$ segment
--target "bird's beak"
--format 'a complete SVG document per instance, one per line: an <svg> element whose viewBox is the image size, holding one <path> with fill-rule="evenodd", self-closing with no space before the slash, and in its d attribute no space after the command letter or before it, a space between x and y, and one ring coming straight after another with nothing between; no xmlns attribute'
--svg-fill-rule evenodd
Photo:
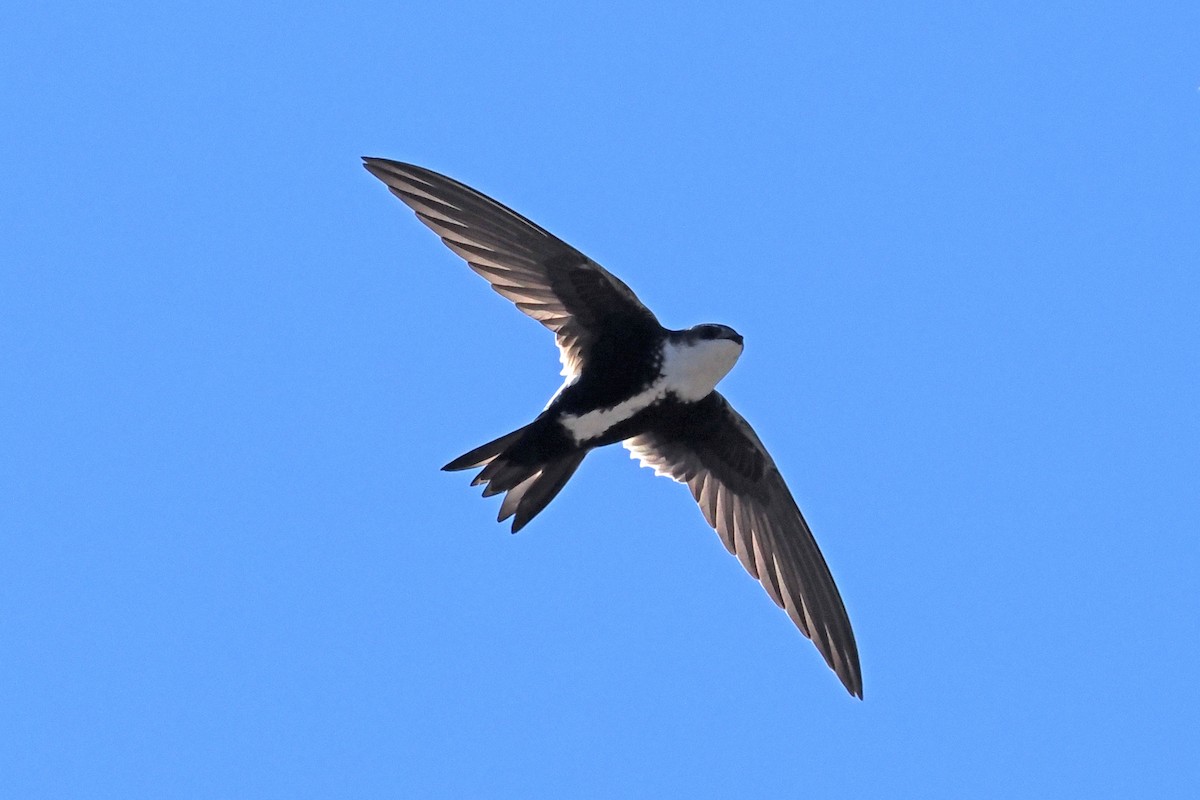
<svg viewBox="0 0 1200 800"><path fill-rule="evenodd" d="M740 346L744 346L744 340L742 335L735 333L733 333L729 338Z"/></svg>

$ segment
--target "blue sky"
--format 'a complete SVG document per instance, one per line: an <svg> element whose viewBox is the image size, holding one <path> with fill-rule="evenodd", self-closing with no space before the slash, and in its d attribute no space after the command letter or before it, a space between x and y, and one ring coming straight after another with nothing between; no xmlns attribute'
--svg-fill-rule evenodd
<svg viewBox="0 0 1200 800"><path fill-rule="evenodd" d="M18 4L0 15L0 697L0 795L25 798L584 797L1194 797L1199 790L1200 384L1200 9L1195 3L666 5L351 3L323 6ZM552 507L516 537L493 522L498 505L438 466L536 414L560 380L551 337L489 290L358 165L361 154L411 161L452 175L515 207L621 275L670 327L724 321L746 335L746 353L721 387L761 433L806 512L845 596L862 652L866 700L851 700L811 647L721 546L683 488L640 469L617 447L593 454Z"/></svg>

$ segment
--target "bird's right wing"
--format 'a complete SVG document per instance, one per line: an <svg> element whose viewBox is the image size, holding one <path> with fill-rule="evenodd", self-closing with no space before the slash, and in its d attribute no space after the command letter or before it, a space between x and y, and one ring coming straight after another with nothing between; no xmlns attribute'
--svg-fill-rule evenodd
<svg viewBox="0 0 1200 800"><path fill-rule="evenodd" d="M862 679L858 653L850 622L834 580L811 532L777 467L748 423L719 393L713 392L697 403L676 405L666 409L650 430L623 443L642 464L689 486L708 523L716 530L725 546L763 586L773 601L785 610L804 635L809 637L851 694L862 698Z"/></svg>
<svg viewBox="0 0 1200 800"><path fill-rule="evenodd" d="M656 318L624 283L583 254L524 217L492 199L452 179L417 166L379 158L364 158L364 167L382 182L477 273L486 279L496 291L514 302L521 311L538 321L555 333L565 376L579 375L592 343L605 329L634 325L658 327Z"/></svg>

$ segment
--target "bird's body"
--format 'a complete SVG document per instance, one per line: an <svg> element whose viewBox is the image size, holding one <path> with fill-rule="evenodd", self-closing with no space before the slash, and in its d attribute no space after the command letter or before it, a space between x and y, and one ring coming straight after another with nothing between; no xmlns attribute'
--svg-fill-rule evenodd
<svg viewBox="0 0 1200 800"><path fill-rule="evenodd" d="M660 405L696 402L708 395L734 364L743 350L742 338L730 329L714 329L713 338L697 339L687 331L654 331L633 337L621 336L606 345L614 354L607 364L590 364L578 377L570 376L548 407L579 446L597 446L618 442L642 432L652 421Z"/></svg>
<svg viewBox="0 0 1200 800"><path fill-rule="evenodd" d="M852 694L863 696L856 645L845 609L819 549L783 479L753 430L715 389L743 352L743 337L726 325L704 324L684 330L666 330L625 284L585 256L515 212L460 183L420 167L369 157L364 165L499 292L556 334L566 381L535 420L446 464L445 470L480 468L473 484L485 484L484 496L505 493L498 519L514 517L513 532L522 528L558 494L591 449L621 442L647 467L689 485L705 516L728 548L815 644Z"/></svg>

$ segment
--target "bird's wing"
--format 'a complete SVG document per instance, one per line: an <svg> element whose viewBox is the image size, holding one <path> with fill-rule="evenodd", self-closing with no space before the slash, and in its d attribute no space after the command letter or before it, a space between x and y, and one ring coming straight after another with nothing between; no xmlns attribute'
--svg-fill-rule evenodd
<svg viewBox="0 0 1200 800"><path fill-rule="evenodd" d="M641 303L629 287L598 264L531 221L494 200L450 178L410 164L364 157L364 167L380 180L477 273L489 281L495 291L513 301L519 309L555 333L565 376L577 376L587 359L590 345L605 328L633 325L659 325L651 312Z"/></svg>
<svg viewBox="0 0 1200 800"><path fill-rule="evenodd" d="M707 521L715 529L728 550L737 556L748 572L760 581L775 603L785 609L798 628L809 637L851 694L862 698L862 681L857 647L846 610L827 565L810 530L774 462L748 423L715 391L699 402L668 407L650 430L623 443L642 464L689 486Z"/></svg>

